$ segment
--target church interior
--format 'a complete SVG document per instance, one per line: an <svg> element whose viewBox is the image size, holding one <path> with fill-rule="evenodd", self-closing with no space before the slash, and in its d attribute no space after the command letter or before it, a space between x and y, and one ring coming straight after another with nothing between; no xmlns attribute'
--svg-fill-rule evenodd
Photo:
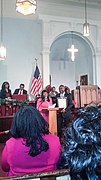
<svg viewBox="0 0 101 180"><path fill-rule="evenodd" d="M101 103L101 68L100 70L101 64L101 0L37 0L37 6L34 14L24 15L16 11L16 0L3 0L3 9L0 9L1 13L0 16L0 25L1 29L0 32L1 40L6 48L6 57L4 60L0 59L0 89L3 82L6 81L10 83L10 88L14 93L14 89L18 87L20 83L24 83L26 89L28 93L30 101L34 99L30 94L31 81L35 70L36 64L36 58L42 79L42 86L43 90L47 85L55 86L57 91L59 91L58 86L62 84L69 87L72 94L72 96L76 103L75 108L85 107L88 104L93 102L96 103ZM88 34L84 36L84 27L85 23L87 25L86 30ZM0 149L0 154L4 146L1 142ZM5 174L0 167L0 171L4 177ZM2 126L5 121L5 117L1 125ZM9 117L9 121L11 124L11 117ZM2 131L2 127L0 127L0 131ZM1 122L2 117L0 117Z"/></svg>
<svg viewBox="0 0 101 180"><path fill-rule="evenodd" d="M72 91L78 85L80 85L80 77L84 75L88 75L88 85L98 85L99 89L101 86L100 73L101 39L101 35L100 20L101 22L100 10L101 2L97 0L96 1L92 0L91 1L87 0L87 21L90 27L90 34L87 38L83 36L83 25L85 22L85 4L83 0L54 0L37 0L37 6L36 13L31 15L27 15L25 16L15 11L16 2L12 0L7 1L3 0L3 42L6 48L6 61L0 61L0 84L1 86L3 81L7 80L10 84L12 91L22 82L25 84L27 90L29 90L32 75L35 68L35 58L39 59L38 60L38 64L43 80L43 88L50 83L50 75L51 77L51 85L56 87L58 91L59 84L66 84ZM73 62L71 59L71 54L68 50L71 46L72 42L74 43L74 47L79 50L75 54L75 59Z"/></svg>

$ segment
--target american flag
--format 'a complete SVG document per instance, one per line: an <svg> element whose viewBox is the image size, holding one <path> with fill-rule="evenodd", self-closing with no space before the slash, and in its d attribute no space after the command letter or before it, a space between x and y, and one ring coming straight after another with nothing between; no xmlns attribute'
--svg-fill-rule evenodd
<svg viewBox="0 0 101 180"><path fill-rule="evenodd" d="M38 95L40 88L41 90L42 84L42 80L38 66L36 64L36 67L32 81L31 86L30 93L35 96L37 96L37 93Z"/></svg>

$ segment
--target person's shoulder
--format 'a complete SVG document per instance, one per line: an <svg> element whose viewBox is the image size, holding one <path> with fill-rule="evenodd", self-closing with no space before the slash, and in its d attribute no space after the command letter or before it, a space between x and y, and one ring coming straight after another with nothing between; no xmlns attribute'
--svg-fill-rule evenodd
<svg viewBox="0 0 101 180"><path fill-rule="evenodd" d="M20 89L15 89L13 94L17 94L19 90Z"/></svg>
<svg viewBox="0 0 101 180"><path fill-rule="evenodd" d="M1 89L1 92L5 92L5 90L3 89Z"/></svg>
<svg viewBox="0 0 101 180"><path fill-rule="evenodd" d="M60 93L58 93L57 92L56 97L59 97L60 95Z"/></svg>
<svg viewBox="0 0 101 180"><path fill-rule="evenodd" d="M6 141L6 145L10 145L10 147L12 143L18 142L22 140L22 138L15 138L11 137L10 139Z"/></svg>
<svg viewBox="0 0 101 180"><path fill-rule="evenodd" d="M51 141L54 140L53 142L57 141L58 142L59 141L59 137L53 134L47 134L49 135L45 135L44 138L47 139L45 140L50 139Z"/></svg>
<svg viewBox="0 0 101 180"><path fill-rule="evenodd" d="M12 136L10 139L6 141L6 146L11 146L11 145L15 140Z"/></svg>
<svg viewBox="0 0 101 180"><path fill-rule="evenodd" d="M19 91L19 88L18 88L16 89L15 90L15 91Z"/></svg>
<svg viewBox="0 0 101 180"><path fill-rule="evenodd" d="M68 97L72 97L72 94L70 93L65 93L65 96Z"/></svg>
<svg viewBox="0 0 101 180"><path fill-rule="evenodd" d="M60 141L58 136L51 134L47 134L49 135L45 135L44 138L50 146L50 147L53 146L55 147L53 148L58 148L60 152L61 148L61 146Z"/></svg>
<svg viewBox="0 0 101 180"><path fill-rule="evenodd" d="M24 89L24 92L27 93L27 90Z"/></svg>
<svg viewBox="0 0 101 180"><path fill-rule="evenodd" d="M17 149L22 147L24 143L22 138L15 138L11 137L10 139L6 141L6 147L8 152L10 153L16 151L16 149Z"/></svg>
<svg viewBox="0 0 101 180"><path fill-rule="evenodd" d="M41 102L42 100L42 98L38 98L38 100L36 101Z"/></svg>

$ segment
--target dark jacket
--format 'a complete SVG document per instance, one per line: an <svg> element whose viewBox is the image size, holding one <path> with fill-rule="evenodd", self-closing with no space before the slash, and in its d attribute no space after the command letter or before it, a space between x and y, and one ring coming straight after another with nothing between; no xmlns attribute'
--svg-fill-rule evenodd
<svg viewBox="0 0 101 180"><path fill-rule="evenodd" d="M70 111L73 106L72 99L72 95L69 93L65 93L64 96L65 97L67 98L67 106L65 110L68 111ZM56 107L58 107L58 98L60 97L60 93L59 92L56 96Z"/></svg>
<svg viewBox="0 0 101 180"><path fill-rule="evenodd" d="M20 89L15 89L14 93L12 94L18 94ZM27 94L27 91L23 89L23 94Z"/></svg>
<svg viewBox="0 0 101 180"><path fill-rule="evenodd" d="M1 90L0 93L0 98L4 99L8 97L7 96L6 97L7 93L5 90ZM12 96L10 88L8 91L9 95L9 97L13 97Z"/></svg>

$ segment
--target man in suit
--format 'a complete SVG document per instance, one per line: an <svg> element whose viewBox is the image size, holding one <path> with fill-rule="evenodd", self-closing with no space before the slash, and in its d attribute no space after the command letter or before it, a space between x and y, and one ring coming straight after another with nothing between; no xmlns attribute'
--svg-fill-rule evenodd
<svg viewBox="0 0 101 180"><path fill-rule="evenodd" d="M25 87L24 84L20 84L20 86L17 90L16 88L13 94L19 94L20 95L27 94L27 91L23 88Z"/></svg>
<svg viewBox="0 0 101 180"><path fill-rule="evenodd" d="M73 106L72 101L72 97L70 93L65 92L65 87L64 85L60 85L59 88L59 92L56 96L56 106L59 107L59 99L64 100L65 98L66 102L66 106L63 108L62 109L62 110L58 112L57 117L57 127L58 135L61 141L62 131L63 124L64 122L64 127L67 127L70 122L70 113L71 109Z"/></svg>

